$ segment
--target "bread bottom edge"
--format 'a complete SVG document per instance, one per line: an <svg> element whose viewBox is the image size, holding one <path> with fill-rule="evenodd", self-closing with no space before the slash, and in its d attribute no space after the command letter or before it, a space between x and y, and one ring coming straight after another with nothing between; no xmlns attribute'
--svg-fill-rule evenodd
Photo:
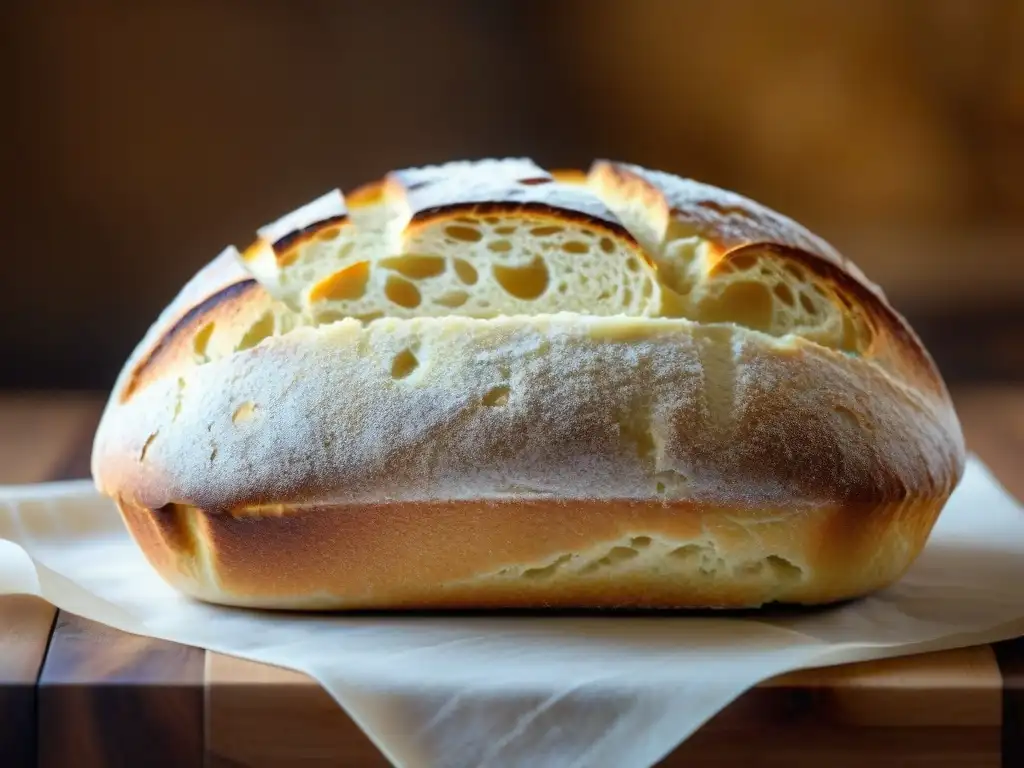
<svg viewBox="0 0 1024 768"><path fill-rule="evenodd" d="M326 506L270 516L234 516L177 504L156 510L124 503L119 507L128 530L158 574L175 589L204 602L244 608L317 611L556 610L754 610L770 605L826 606L868 595L897 581L920 554L947 498L943 497L884 504L796 506L791 509L722 509L681 502L538 501L405 503L375 506Z"/></svg>

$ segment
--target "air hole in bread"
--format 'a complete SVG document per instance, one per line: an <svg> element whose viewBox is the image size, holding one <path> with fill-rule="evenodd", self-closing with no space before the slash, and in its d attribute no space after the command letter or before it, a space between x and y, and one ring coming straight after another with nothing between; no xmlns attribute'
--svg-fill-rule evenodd
<svg viewBox="0 0 1024 768"><path fill-rule="evenodd" d="M337 226L330 226L316 233L316 237L318 240L325 241L331 241L338 237L341 231L341 228Z"/></svg>
<svg viewBox="0 0 1024 768"><path fill-rule="evenodd" d="M678 561L694 575L709 578L726 575L729 569L724 559L718 555L716 548L712 543L691 543L677 547L669 552L667 556L673 560Z"/></svg>
<svg viewBox="0 0 1024 768"><path fill-rule="evenodd" d="M250 327L243 336L236 347L236 351L240 351L252 348L259 344L263 340L273 335L274 329L274 317L273 312L266 312L254 323Z"/></svg>
<svg viewBox="0 0 1024 768"><path fill-rule="evenodd" d="M327 300L334 301L354 300L362 298L365 294L370 275L370 262L361 261L341 269L314 285L309 294L309 301L314 302Z"/></svg>
<svg viewBox="0 0 1024 768"><path fill-rule="evenodd" d="M756 257L754 255L746 254L744 255L736 256L730 260L729 264L736 269L743 271L747 270L756 265L757 261Z"/></svg>
<svg viewBox="0 0 1024 768"><path fill-rule="evenodd" d="M512 243L506 239L501 239L489 242L487 246L490 251L497 253L505 253L512 250Z"/></svg>
<svg viewBox="0 0 1024 768"><path fill-rule="evenodd" d="M461 307L468 301L469 295L463 291L450 291L437 298L434 302L439 305L454 309Z"/></svg>
<svg viewBox="0 0 1024 768"><path fill-rule="evenodd" d="M640 264L636 258L630 257L626 262L626 266L628 270L632 272L636 272L640 270Z"/></svg>
<svg viewBox="0 0 1024 768"><path fill-rule="evenodd" d="M624 287L622 293L622 301L624 305L630 305L633 299L633 294L632 290L628 287Z"/></svg>
<svg viewBox="0 0 1024 768"><path fill-rule="evenodd" d="M193 339L193 347L194 353L199 362L206 362L207 358L207 349L213 332L215 328L215 322L209 322L202 326Z"/></svg>
<svg viewBox="0 0 1024 768"><path fill-rule="evenodd" d="M493 226L498 224L502 220L498 217L494 216L487 216L482 219L487 224Z"/></svg>
<svg viewBox="0 0 1024 768"><path fill-rule="evenodd" d="M388 300L397 305L407 309L412 309L418 307L422 300L421 293L413 283L395 275L389 275L385 283L384 292Z"/></svg>
<svg viewBox="0 0 1024 768"><path fill-rule="evenodd" d="M487 407L501 407L507 405L510 394L510 388L507 386L497 386L490 389L482 398L482 404Z"/></svg>
<svg viewBox="0 0 1024 768"><path fill-rule="evenodd" d="M639 549L646 548L652 544L652 538L648 536L636 536L631 539L630 543L632 547Z"/></svg>
<svg viewBox="0 0 1024 768"><path fill-rule="evenodd" d="M736 282L725 287L718 296L709 299L701 306L701 320L708 323L722 323L731 322L757 331L771 332L774 306L771 290L764 284L752 282Z"/></svg>
<svg viewBox="0 0 1024 768"><path fill-rule="evenodd" d="M860 421L855 413L850 409L841 405L834 405L833 410L844 424L849 427L856 429L860 429L861 427Z"/></svg>
<svg viewBox="0 0 1024 768"><path fill-rule="evenodd" d="M785 283L779 283L774 286L773 292L783 303L790 307L794 307L795 301L792 290Z"/></svg>
<svg viewBox="0 0 1024 768"><path fill-rule="evenodd" d="M478 273L475 267L467 261L462 259L454 259L454 266L456 274L460 281L467 285L474 285L478 280Z"/></svg>
<svg viewBox="0 0 1024 768"><path fill-rule="evenodd" d="M631 546L624 546L620 545L611 548L605 555L589 563L580 570L580 574L586 574L593 573L601 569L615 566L639 556L639 551Z"/></svg>
<svg viewBox="0 0 1024 768"><path fill-rule="evenodd" d="M232 422L236 424L247 422L254 416L256 409L256 404L250 401L242 404L236 408L232 415Z"/></svg>
<svg viewBox="0 0 1024 768"><path fill-rule="evenodd" d="M590 247L587 243L580 241L569 241L562 244L562 248L565 252L575 254L585 254L590 251Z"/></svg>
<svg viewBox="0 0 1024 768"><path fill-rule="evenodd" d="M446 268L445 259L440 256L431 255L404 254L404 255L387 258L380 261L380 265L386 269L398 272L405 277L415 280L432 278L442 274Z"/></svg>
<svg viewBox="0 0 1024 768"><path fill-rule="evenodd" d="M406 378L414 372L419 366L419 361L413 350L409 348L405 348L396 355L393 359L391 369L391 375L392 379L398 380Z"/></svg>
<svg viewBox="0 0 1024 768"><path fill-rule="evenodd" d="M678 547L672 550L668 554L669 557L679 559L688 560L700 557L704 553L710 548L697 544L687 544Z"/></svg>
<svg viewBox="0 0 1024 768"><path fill-rule="evenodd" d="M452 220L458 223L467 224L475 227L478 223L477 219L471 217L463 216L459 216Z"/></svg>
<svg viewBox="0 0 1024 768"><path fill-rule="evenodd" d="M482 233L477 227L458 225L452 225L445 228L444 233L455 240L466 242L479 242L483 237Z"/></svg>
<svg viewBox="0 0 1024 768"><path fill-rule="evenodd" d="M784 557L777 555L770 555L765 558L765 562L777 580L783 583L792 583L802 580L804 574L802 569L798 566Z"/></svg>
<svg viewBox="0 0 1024 768"><path fill-rule="evenodd" d="M544 237L560 233L564 231L564 227L555 225L547 225L532 228L529 232L530 235L536 237Z"/></svg>
<svg viewBox="0 0 1024 768"><path fill-rule="evenodd" d="M602 251L608 254L614 253L615 247L614 242L610 238L606 237L601 237L599 245Z"/></svg>
<svg viewBox="0 0 1024 768"><path fill-rule="evenodd" d="M521 266L504 266L496 264L492 266L492 273L495 279L502 289L515 298L526 301L532 301L544 294L547 289L549 281L549 274L547 265L544 259L538 255L528 264Z"/></svg>
<svg viewBox="0 0 1024 768"><path fill-rule="evenodd" d="M505 236L513 234L517 231L517 226L513 225L507 225L505 226L496 227L494 231L496 234Z"/></svg>
<svg viewBox="0 0 1024 768"><path fill-rule="evenodd" d="M664 482L658 481L656 484L656 491L659 495L663 495L666 491L666 486Z"/></svg>
<svg viewBox="0 0 1024 768"><path fill-rule="evenodd" d="M559 568L570 561L574 557L570 554L566 554L559 557L554 561L548 565L543 567L526 569L521 574L521 578L528 579L540 579L549 578L555 575Z"/></svg>
<svg viewBox="0 0 1024 768"><path fill-rule="evenodd" d="M637 557L639 553L636 549L630 546L616 546L611 549L605 557L601 558L598 562L603 565L611 565L623 562Z"/></svg>

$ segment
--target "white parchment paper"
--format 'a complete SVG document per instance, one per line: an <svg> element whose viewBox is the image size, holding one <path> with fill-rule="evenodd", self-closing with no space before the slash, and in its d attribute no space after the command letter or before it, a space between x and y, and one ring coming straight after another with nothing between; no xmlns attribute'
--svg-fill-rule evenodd
<svg viewBox="0 0 1024 768"><path fill-rule="evenodd" d="M0 487L0 593L36 594L63 609L128 632L170 640L302 671L320 681L395 765L403 766L648 766L664 757L727 704L762 680L789 670L991 642L1024 634L1024 509L998 485L988 470L972 456L964 479L943 513L922 556L898 584L866 599L821 611L758 614L756 618L729 616L355 616L261 613L198 604L176 594L155 575L129 537L115 508L86 482Z"/></svg>

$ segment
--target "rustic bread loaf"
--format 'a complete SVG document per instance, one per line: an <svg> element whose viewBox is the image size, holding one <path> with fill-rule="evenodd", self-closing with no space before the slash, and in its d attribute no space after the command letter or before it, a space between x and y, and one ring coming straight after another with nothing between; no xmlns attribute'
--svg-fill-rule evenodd
<svg viewBox="0 0 1024 768"><path fill-rule="evenodd" d="M910 327L854 265L801 225L740 196L637 166L598 161L588 172L548 172L525 159L457 163L397 172L346 196L336 190L263 229L243 254L228 248L186 285L132 353L113 391L94 441L93 472L98 488L115 500L140 548L168 582L196 598L228 604L277 608L592 607L755 607L771 602L824 603L862 595L897 580L917 555L963 471L965 458L960 426L940 374Z"/></svg>

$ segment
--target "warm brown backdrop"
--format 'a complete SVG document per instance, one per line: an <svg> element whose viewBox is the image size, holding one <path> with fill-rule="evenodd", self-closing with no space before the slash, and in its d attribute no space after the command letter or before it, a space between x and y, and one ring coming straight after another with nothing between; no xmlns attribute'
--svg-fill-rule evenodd
<svg viewBox="0 0 1024 768"><path fill-rule="evenodd" d="M4 258L0 260L0 386L106 387L145 326L186 278L227 243L244 244L256 226L334 186L349 187L397 166L484 155L527 154L548 165L581 164L596 154L644 163L737 189L805 221L853 256L919 326L949 377L1016 377L1024 368L1024 160L1024 2L1020 0L692 0L550 0L543 2L376 0L162 0L11 2L0 9L0 65L6 93L2 113Z"/></svg>

